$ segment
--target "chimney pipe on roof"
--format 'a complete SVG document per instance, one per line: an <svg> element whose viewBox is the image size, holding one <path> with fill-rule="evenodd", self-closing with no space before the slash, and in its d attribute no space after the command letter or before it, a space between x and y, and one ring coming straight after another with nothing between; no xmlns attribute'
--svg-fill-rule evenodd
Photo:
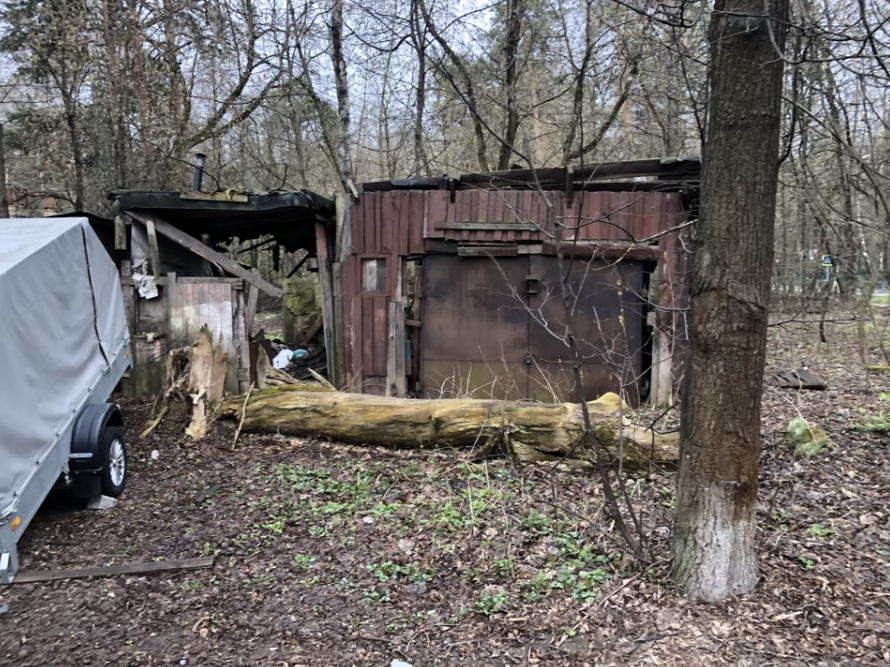
<svg viewBox="0 0 890 667"><path fill-rule="evenodd" d="M195 156L195 168L193 182L193 191L200 192L202 184L203 172L207 156L202 153L197 153Z"/></svg>

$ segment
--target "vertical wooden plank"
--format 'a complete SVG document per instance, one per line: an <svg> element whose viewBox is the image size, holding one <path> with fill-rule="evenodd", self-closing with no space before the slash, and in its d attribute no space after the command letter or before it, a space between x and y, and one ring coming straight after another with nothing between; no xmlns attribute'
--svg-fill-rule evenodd
<svg viewBox="0 0 890 667"><path fill-rule="evenodd" d="M399 210L399 217L397 225L397 237L396 252L402 256L409 254L409 249L410 227L412 211L412 203L420 193L410 191L399 194L400 203Z"/></svg>
<svg viewBox="0 0 890 667"><path fill-rule="evenodd" d="M428 221L428 213L426 207L428 196L434 193L420 192L411 192L408 215L405 219L407 227L408 242L406 254L422 254L424 251L424 229Z"/></svg>
<svg viewBox="0 0 890 667"><path fill-rule="evenodd" d="M365 230L364 226L367 195L362 194L354 206L351 207L349 219L349 223L351 227L352 239L352 254L362 254L367 252L365 248Z"/></svg>
<svg viewBox="0 0 890 667"><path fill-rule="evenodd" d="M381 253L386 254L392 254L394 246L394 228L397 224L399 216L399 195L402 193L394 192L383 192L381 196Z"/></svg>
<svg viewBox="0 0 890 667"><path fill-rule="evenodd" d="M457 221L465 223L471 222L471 199L472 191L457 191L456 196ZM459 230L461 231L453 232L451 238L461 241L469 238L469 231Z"/></svg>
<svg viewBox="0 0 890 667"><path fill-rule="evenodd" d="M476 198L476 209L474 215L476 222L481 223L479 224L488 222L488 200L491 193L489 190L478 190ZM477 235L477 240L483 242L494 241L494 232L484 231L480 230Z"/></svg>
<svg viewBox="0 0 890 667"><path fill-rule="evenodd" d="M496 190L487 192L486 201L486 205L485 220L489 222L496 223L502 222L499 213L499 206L500 192ZM494 231L490 233L492 242L501 242L503 235L503 231Z"/></svg>
<svg viewBox="0 0 890 667"><path fill-rule="evenodd" d="M520 191L515 193L514 202L515 213L514 214L514 220L519 223L528 223L532 221L529 209L530 199L530 191ZM514 230L511 234L511 241L516 242L523 240L522 231Z"/></svg>
<svg viewBox="0 0 890 667"><path fill-rule="evenodd" d="M337 387L336 369L337 365L336 352L332 343L334 336L335 324L333 302L333 291L331 271L331 265L328 248L326 231L322 222L316 222L315 226L319 284L322 310L325 348L327 353L328 376L332 383Z"/></svg>
<svg viewBox="0 0 890 667"><path fill-rule="evenodd" d="M341 313L342 323L340 327L342 331L341 364L343 375L343 386L348 387L352 386L354 360L353 339L353 302L355 295L352 288L354 283L353 271L356 260L355 256L347 256L341 264L340 283L340 295L339 312Z"/></svg>
<svg viewBox="0 0 890 667"><path fill-rule="evenodd" d="M374 253L383 253L383 219L384 215L383 202L383 193L374 193Z"/></svg>
<svg viewBox="0 0 890 667"><path fill-rule="evenodd" d="M348 343L352 351L351 366L347 376L346 390L362 394L363 360L363 348L364 344L362 310L363 302L362 297L354 297L351 304L351 338Z"/></svg>
<svg viewBox="0 0 890 667"><path fill-rule="evenodd" d="M160 279L160 261L157 234L153 217L149 216L146 220L146 227L149 245L153 276L156 284Z"/></svg>
<svg viewBox="0 0 890 667"><path fill-rule="evenodd" d="M254 326L257 307L259 289L254 285L249 285L248 296L245 313L245 320L247 336L251 338L254 334Z"/></svg>
<svg viewBox="0 0 890 667"><path fill-rule="evenodd" d="M672 366L669 335L656 328L654 335L652 354L652 367L650 381L650 392L649 401L650 405L657 407L669 405L672 399L673 390L672 371Z"/></svg>
<svg viewBox="0 0 890 667"><path fill-rule="evenodd" d="M388 338L387 333L387 321L388 317L387 298L384 296L371 297L373 302L373 375L386 376Z"/></svg>
<svg viewBox="0 0 890 667"><path fill-rule="evenodd" d="M361 367L360 371L363 378L374 374L374 302L373 297L365 296L360 297L361 305L361 346ZM362 385L362 393L365 393L364 385Z"/></svg>
<svg viewBox="0 0 890 667"><path fill-rule="evenodd" d="M434 238L439 239L444 238L444 231L440 228L442 223L448 221L448 193L445 191L430 191L425 193L426 206L424 238Z"/></svg>
<svg viewBox="0 0 890 667"><path fill-rule="evenodd" d="M405 327L404 304L400 301L391 301L388 305L388 322L387 343L386 396L404 397L406 393L405 372Z"/></svg>
<svg viewBox="0 0 890 667"><path fill-rule="evenodd" d="M333 297L332 302L335 325L332 343L334 347L336 364L332 372L339 383L335 385L340 388L344 387L345 367L345 324L343 316L343 278L342 274L343 262L332 262Z"/></svg>
<svg viewBox="0 0 890 667"><path fill-rule="evenodd" d="M589 192L584 194L590 199L590 210L594 212L590 217L598 221L586 227L584 239L588 240L603 239L603 228L607 225L600 220L609 213L611 205L611 193L605 192Z"/></svg>
<svg viewBox="0 0 890 667"><path fill-rule="evenodd" d="M239 394L245 394L250 387L250 357L248 341L247 312L247 305L245 297L245 289L248 284L244 282L241 286L232 283L233 315L233 340L236 353L235 365L237 369L237 386Z"/></svg>

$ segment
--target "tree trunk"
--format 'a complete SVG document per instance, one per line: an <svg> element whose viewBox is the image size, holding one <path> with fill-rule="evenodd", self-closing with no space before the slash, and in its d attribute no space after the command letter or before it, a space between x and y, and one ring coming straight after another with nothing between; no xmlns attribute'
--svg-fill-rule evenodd
<svg viewBox="0 0 890 667"><path fill-rule="evenodd" d="M510 0L508 4L507 29L504 51L506 110L506 116L504 126L504 134L499 154L497 170L509 170L519 125L519 113L517 97L517 91L518 71L517 60L522 29L523 13L523 0Z"/></svg>
<svg viewBox="0 0 890 667"><path fill-rule="evenodd" d="M423 449L447 447L465 448L480 447L484 453L500 449L528 462L557 461L565 457L569 463L591 464L594 456L588 444L579 444L585 431L581 407L575 403L550 405L526 402L506 402L469 399L418 400L324 391L308 392L298 387L278 387L254 393L247 401L242 430L302 436L321 436L339 442ZM587 404L595 434L608 450L627 464L645 465L651 462L674 462L678 454L678 437L630 427L620 428L619 398L614 394L607 395ZM217 410L219 418L239 424L245 404L243 396L224 400Z"/></svg>
<svg viewBox="0 0 890 667"><path fill-rule="evenodd" d="M752 590L760 577L755 552L756 523L755 518L761 447L761 405L776 202L783 62L775 47L784 48L788 17L788 0L765 3L755 0L717 0L710 27L711 59L711 85L700 221L697 228L697 247L690 322L691 353L687 369L682 416L681 453L673 547L673 579L691 597L711 602Z"/></svg>
<svg viewBox="0 0 890 667"><path fill-rule="evenodd" d="M9 206L7 186L7 179L5 159L5 147L3 135L4 124L0 123L0 217L5 218L9 218Z"/></svg>
<svg viewBox="0 0 890 667"><path fill-rule="evenodd" d="M334 68L340 132L337 156L340 164L340 171L343 189L346 194L350 192L349 182L352 178L352 169L350 143L351 137L349 101L349 93L346 62L344 58L342 37L343 23L343 5L342 0L333 0L329 26L332 49L332 60Z"/></svg>

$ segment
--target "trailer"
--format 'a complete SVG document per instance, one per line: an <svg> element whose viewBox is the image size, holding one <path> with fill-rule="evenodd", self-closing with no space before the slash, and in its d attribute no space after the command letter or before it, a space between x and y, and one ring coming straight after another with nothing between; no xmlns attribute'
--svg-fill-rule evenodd
<svg viewBox="0 0 890 667"><path fill-rule="evenodd" d="M107 401L131 364L130 341L118 271L86 218L48 218L40 219L0 219L0 583L11 584L19 567L17 544L49 492L58 484L65 484L80 498L117 497L125 489L127 470L126 451L121 410Z"/></svg>

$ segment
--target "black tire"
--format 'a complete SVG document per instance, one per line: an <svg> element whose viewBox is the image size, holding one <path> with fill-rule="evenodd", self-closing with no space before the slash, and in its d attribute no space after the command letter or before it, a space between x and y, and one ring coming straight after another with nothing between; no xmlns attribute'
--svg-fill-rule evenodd
<svg viewBox="0 0 890 667"><path fill-rule="evenodd" d="M103 429L99 445L99 451L102 458L101 485L103 495L115 498L121 495L124 490L127 479L127 464L126 447L123 429L117 426L107 426Z"/></svg>

